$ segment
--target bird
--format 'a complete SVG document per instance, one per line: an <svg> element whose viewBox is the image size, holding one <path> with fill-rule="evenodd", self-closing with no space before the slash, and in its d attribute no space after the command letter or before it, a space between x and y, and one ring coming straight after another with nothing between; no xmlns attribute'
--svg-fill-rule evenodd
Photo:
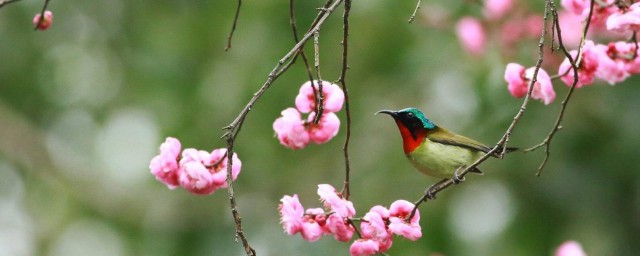
<svg viewBox="0 0 640 256"><path fill-rule="evenodd" d="M484 155L493 149L474 140L450 131L435 124L423 114L423 112L416 108L411 107L395 111L389 110L380 110L375 114L386 114L391 116L395 121L400 132L403 142L403 149L406 156L413 166L418 170L426 175L443 179L429 188L425 193L430 193L430 189L435 186L450 179L455 183L459 183L464 180L458 175L458 171L462 170L476 161ZM475 167L469 170L470 172L482 175L483 173L479 168ZM502 155L502 150L500 149L493 152L492 156L499 157ZM511 152L517 150L517 148L507 148L506 152Z"/></svg>

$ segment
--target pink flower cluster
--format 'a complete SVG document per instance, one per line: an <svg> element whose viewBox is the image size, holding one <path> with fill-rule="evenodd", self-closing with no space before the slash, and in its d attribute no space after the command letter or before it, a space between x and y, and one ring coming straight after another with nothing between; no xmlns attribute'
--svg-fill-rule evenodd
<svg viewBox="0 0 640 256"><path fill-rule="evenodd" d="M276 119L273 125L273 128L280 143L286 147L293 149L301 149L307 146L311 141L317 144L325 143L337 135L340 125L340 121L335 112L341 110L344 100L344 96L343 92L339 86L325 81L320 81L314 80L313 84L309 81L303 84L300 89L295 101L296 108L288 108L280 112L282 116ZM316 108L316 94L319 94L319 84L322 83L322 94L324 98L323 105L324 111L318 123L313 122L316 116L315 110ZM301 113L309 113L308 117L304 121Z"/></svg>
<svg viewBox="0 0 640 256"><path fill-rule="evenodd" d="M408 239L414 241L422 237L421 227L419 223L420 218L419 211L408 221L406 221L415 205L405 200L397 200L387 209L382 206L373 206L370 210L363 218L360 226L362 237L358 239L351 245L350 250L351 255L356 255L360 256L377 254L386 252L392 245L393 234L399 235Z"/></svg>
<svg viewBox="0 0 640 256"><path fill-rule="evenodd" d="M316 208L304 209L299 200L297 195L290 196L286 195L282 198L279 207L281 222L286 233L292 235L300 233L303 239L312 242L319 240L324 235L333 235L337 241L346 242L350 241L355 231L353 218L356 213L352 202L344 199L330 184L320 184L317 192L325 208ZM360 238L354 241L350 248L351 255L371 255L387 251L392 246L393 234L399 235L413 241L418 239L423 235L419 223L420 218L419 211L408 221L406 221L414 207L413 203L403 200L399 200L391 204L389 210L382 206L374 206L362 219L360 225Z"/></svg>
<svg viewBox="0 0 640 256"><path fill-rule="evenodd" d="M325 184L319 184L317 192L327 211L321 208L310 208L305 211L298 199L298 195L289 196L287 195L282 198L279 207L281 218L281 222L287 234L292 235L300 233L303 239L312 242L317 241L323 235L333 234L336 240L346 242L350 240L353 235L354 230L349 221L356 213L352 202L344 199L331 185Z"/></svg>
<svg viewBox="0 0 640 256"><path fill-rule="evenodd" d="M640 53L634 43L626 42L612 42L607 45L595 44L591 41L587 39L582 49L582 57L578 65L576 88L580 88L593 83L596 77L607 82L612 85L623 81L631 75L640 73ZM506 68L504 77L508 85L508 89L511 95L515 97L520 98L526 95L529 83L533 75L534 67L525 70L524 66L514 63L509 63ZM546 104L550 104L555 98L555 94L550 77L546 71L540 69L531 95L533 99L537 99L541 100ZM575 79L573 69L568 58L566 58L560 65L558 71L561 80L568 86L573 85ZM575 50L570 52L574 61L577 61L577 57L578 52Z"/></svg>
<svg viewBox="0 0 640 256"><path fill-rule="evenodd" d="M221 188L226 188L228 185L226 181L227 173L227 153L225 148L216 149L211 152L190 148L184 149L181 154L181 145L180 141L169 136L160 147L160 154L154 157L150 162L149 168L151 173L155 176L157 180L167 185L170 189L174 189L179 186L194 194L201 195L207 195L212 193ZM242 163L234 152L232 159L232 179L235 180L240 172Z"/></svg>
<svg viewBox="0 0 640 256"><path fill-rule="evenodd" d="M47 10L44 13L44 17L43 17L41 22L40 23L41 16L40 12L34 16L33 21L34 27L35 25L38 30L46 30L52 25L53 19L53 15L51 11Z"/></svg>

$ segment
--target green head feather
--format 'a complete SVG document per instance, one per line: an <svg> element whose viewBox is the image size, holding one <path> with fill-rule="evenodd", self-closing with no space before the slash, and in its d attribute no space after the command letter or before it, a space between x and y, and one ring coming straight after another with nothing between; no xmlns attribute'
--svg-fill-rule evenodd
<svg viewBox="0 0 640 256"><path fill-rule="evenodd" d="M415 108L407 108L398 111L397 110L398 114L402 115L406 118L410 120L415 118L415 119L419 120L422 124L423 128L428 129L433 129L435 128L435 124L430 121L419 109Z"/></svg>

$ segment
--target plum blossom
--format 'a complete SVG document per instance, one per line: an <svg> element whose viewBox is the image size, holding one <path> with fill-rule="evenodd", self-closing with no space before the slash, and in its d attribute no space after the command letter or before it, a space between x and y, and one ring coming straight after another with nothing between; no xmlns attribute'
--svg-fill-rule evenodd
<svg viewBox="0 0 640 256"><path fill-rule="evenodd" d="M281 200L282 204L279 205L279 209L282 223L286 233L290 235L301 233L302 238L308 241L313 242L318 240L324 235L328 235L332 234L337 241L347 242L351 239L355 230L347 220L355 215L355 210L352 202L345 200L340 197L332 186L324 184L319 185L318 193L327 209L315 208L305 210L299 202L297 195L292 196L284 196Z"/></svg>
<svg viewBox="0 0 640 256"><path fill-rule="evenodd" d="M596 3L594 7L593 14L591 20L594 26L602 26L613 13L617 12L618 9L614 2L617 0L603 0ZM561 5L567 10L577 15L584 19L588 16L590 9L591 0L561 0Z"/></svg>
<svg viewBox="0 0 640 256"><path fill-rule="evenodd" d="M535 71L535 67L532 67L525 70L524 67L516 63L509 63L506 68L504 77L508 84L509 91L515 98L520 98L526 95L529 83L533 77ZM551 79L547 72L542 69L539 69L536 82L534 85L531 97L534 99L542 100L545 105L550 104L554 100L556 95L551 82Z"/></svg>
<svg viewBox="0 0 640 256"><path fill-rule="evenodd" d="M174 189L179 185L178 176L179 178L180 169L178 163L181 147L180 141L175 138L169 137L160 145L160 154L154 157L150 162L149 168L151 173L155 176L157 180L167 185L169 189Z"/></svg>
<svg viewBox="0 0 640 256"><path fill-rule="evenodd" d="M485 17L490 20L495 20L499 19L505 15L513 6L513 0L484 0L484 7L483 12Z"/></svg>
<svg viewBox="0 0 640 256"><path fill-rule="evenodd" d="M322 85L322 90L324 98L324 110L327 112L337 112L341 110L344 100L344 93L340 87L327 81L320 81ZM317 93L319 89L319 84L318 80L314 80L312 85L310 81L305 82L301 87L295 101L296 108L303 113L308 113L316 109L314 91Z"/></svg>
<svg viewBox="0 0 640 256"><path fill-rule="evenodd" d="M480 21L475 18L471 17L464 17L457 23L456 28L457 35L460 42L464 50L473 55L478 56L484 54L486 41L485 32Z"/></svg>
<svg viewBox="0 0 640 256"><path fill-rule="evenodd" d="M286 233L290 235L293 235L300 232L302 227L302 217L304 213L304 209L299 200L297 194L295 194L292 196L285 195L280 201L282 202L278 207L281 217L281 222Z"/></svg>
<svg viewBox="0 0 640 256"><path fill-rule="evenodd" d="M575 241L566 241L557 248L554 255L557 256L587 256L586 254L579 243Z"/></svg>
<svg viewBox="0 0 640 256"><path fill-rule="evenodd" d="M620 9L609 16L609 17L606 21L606 26L607 30L623 33L633 31L640 31L640 2L632 4L627 10Z"/></svg>
<svg viewBox="0 0 640 256"><path fill-rule="evenodd" d="M302 218L302 223L300 232L303 239L310 242L314 242L320 239L325 232L324 226L326 222L326 216L323 209L319 208L312 208L306 210Z"/></svg>
<svg viewBox="0 0 640 256"><path fill-rule="evenodd" d="M387 222L389 219L388 210L381 206L374 206L363 218L364 222L361 222L361 230L363 238L373 241L377 244L377 252L385 252L392 246L393 238L392 234L389 230L387 226Z"/></svg>
<svg viewBox="0 0 640 256"><path fill-rule="evenodd" d="M35 25L38 30L46 30L52 25L53 19L53 15L51 11L47 10L44 13L44 18L43 16L42 21L40 21L41 17L41 14L39 13L34 16L33 21L34 27Z"/></svg>
<svg viewBox="0 0 640 256"><path fill-rule="evenodd" d="M190 148L183 151L180 163L183 169L179 176L180 185L188 191L194 194L203 195L211 194L220 188L226 188L228 185L226 181L227 173L227 159L226 148L213 150L210 154L206 151L193 149ZM241 162L234 152L232 159L232 179L236 180L241 168Z"/></svg>
<svg viewBox="0 0 640 256"><path fill-rule="evenodd" d="M273 127L280 142L283 146L293 149L300 149L305 147L309 144L310 137L301 118L301 114L294 108L287 108L281 112L282 116L276 119L273 125Z"/></svg>
<svg viewBox="0 0 640 256"><path fill-rule="evenodd" d="M364 256L373 255L379 252L379 248L378 245L375 241L368 239L358 239L351 245L349 250L351 255L354 256Z"/></svg>
<svg viewBox="0 0 640 256"><path fill-rule="evenodd" d="M582 49L582 59L579 64L578 71L578 80L576 86L577 88L581 88L582 86L591 84L594 80L597 69L599 65L599 57L593 41L587 40L584 45ZM574 79L574 72L569 59L566 57L559 67L558 73L562 75L560 78L563 82L569 86L573 85ZM577 51L573 49L570 53L574 61L578 60L577 59Z"/></svg>
<svg viewBox="0 0 640 256"><path fill-rule="evenodd" d="M311 112L307 120L307 122L309 137L314 143L319 144L325 143L327 142L337 135L340 127L340 121L336 114L329 112L323 114L318 123L319 124L314 124L313 121L316 115L316 112Z"/></svg>
<svg viewBox="0 0 640 256"><path fill-rule="evenodd" d="M389 230L393 233L404 237L412 241L419 239L422 235L421 228L419 224L420 216L417 210L415 214L408 222L404 220L409 217L415 205L405 200L397 200L390 205L389 212L390 215L389 220Z"/></svg>
<svg viewBox="0 0 640 256"><path fill-rule="evenodd" d="M349 218L354 216L356 212L352 202L349 201L342 198L342 196L336 191L334 187L328 184L319 184L317 192L321 200L326 208L335 214L342 217Z"/></svg>
<svg viewBox="0 0 640 256"><path fill-rule="evenodd" d="M599 60L599 66L596 72L596 77L597 77L606 81L611 85L623 81L631 75L640 73L640 58L638 58L638 51L634 43L629 43L621 41L617 42L611 42L607 45L595 45Z"/></svg>

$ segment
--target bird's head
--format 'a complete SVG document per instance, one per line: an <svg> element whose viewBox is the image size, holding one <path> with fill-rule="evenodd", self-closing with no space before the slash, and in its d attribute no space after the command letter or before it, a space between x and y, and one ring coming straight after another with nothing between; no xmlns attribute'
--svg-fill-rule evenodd
<svg viewBox="0 0 640 256"><path fill-rule="evenodd" d="M382 113L387 114L394 118L402 136L404 144L405 153L413 151L424 139L428 131L435 129L436 125L429 120L421 111L415 108L406 108L398 111L386 110L380 110L375 114Z"/></svg>

